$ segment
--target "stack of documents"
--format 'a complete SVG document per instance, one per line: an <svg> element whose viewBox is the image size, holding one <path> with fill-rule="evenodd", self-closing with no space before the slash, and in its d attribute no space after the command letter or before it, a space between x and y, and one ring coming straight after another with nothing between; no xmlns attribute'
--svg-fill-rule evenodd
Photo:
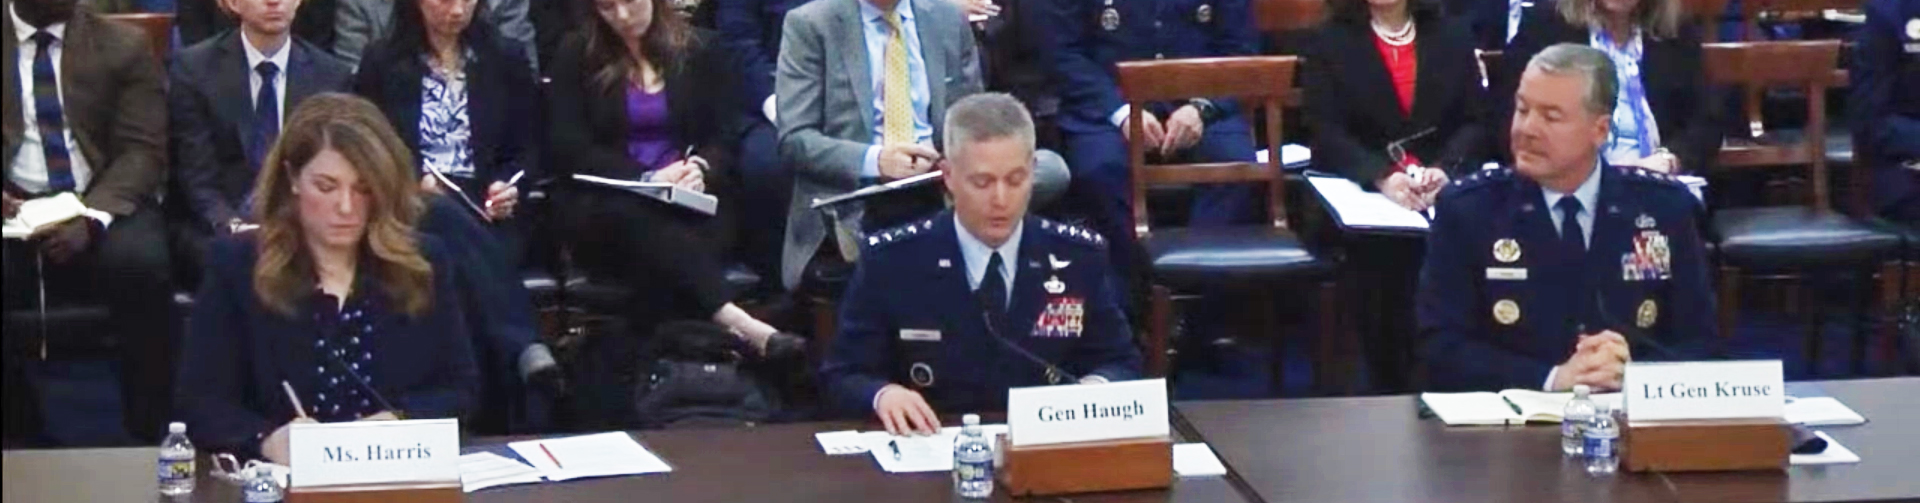
<svg viewBox="0 0 1920 503"><path fill-rule="evenodd" d="M1863 424L1868 420L1833 397L1812 397L1804 398L1788 397L1785 407L1785 419L1792 423L1810 426L1847 426Z"/></svg>
<svg viewBox="0 0 1920 503"><path fill-rule="evenodd" d="M459 458L459 467L463 490L469 493L489 488L510 485L538 483L543 479L542 473L533 467L515 460L489 452L478 452L464 455Z"/></svg>
<svg viewBox="0 0 1920 503"><path fill-rule="evenodd" d="M1173 445L1173 467L1176 474L1183 478L1223 476L1227 474L1227 470L1207 444L1201 443L1188 443Z"/></svg>
<svg viewBox="0 0 1920 503"><path fill-rule="evenodd" d="M868 452L875 446L885 446L886 442L894 437L883 431L872 431L864 432L848 430L849 431L822 432L814 434L816 439L825 454L832 455L840 455L863 454Z"/></svg>
<svg viewBox="0 0 1920 503"><path fill-rule="evenodd" d="M660 458L643 447L625 432L610 432L590 435L509 443L508 447L521 458L528 461L549 481L562 481L581 478L632 475L671 472L672 468Z"/></svg>
<svg viewBox="0 0 1920 503"><path fill-rule="evenodd" d="M1565 405L1572 399L1573 393L1555 393L1518 389L1509 389L1498 393L1482 392L1460 393L1423 393L1420 397L1423 403L1449 426L1517 425L1532 422L1560 422ZM1592 394L1594 402L1609 409L1616 409L1623 403L1620 393Z"/></svg>
<svg viewBox="0 0 1920 503"><path fill-rule="evenodd" d="M698 212L710 216L716 214L718 207L718 200L715 196L669 183L643 182L608 178L576 173L571 178L577 182L625 191L652 199L660 202Z"/></svg>

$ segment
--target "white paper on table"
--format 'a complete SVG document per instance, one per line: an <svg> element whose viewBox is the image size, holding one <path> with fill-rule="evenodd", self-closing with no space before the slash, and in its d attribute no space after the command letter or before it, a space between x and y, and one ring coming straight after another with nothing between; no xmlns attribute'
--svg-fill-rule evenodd
<svg viewBox="0 0 1920 503"><path fill-rule="evenodd" d="M490 452L478 452L464 455L459 458L459 468L463 491L469 493L494 487L542 482L543 477L542 473L530 465Z"/></svg>
<svg viewBox="0 0 1920 503"><path fill-rule="evenodd" d="M90 211L80 199L71 192L63 192L56 195L23 201L15 217L4 221L4 230L0 232L8 239L21 239L29 236L35 231L75 218L83 217Z"/></svg>
<svg viewBox="0 0 1920 503"><path fill-rule="evenodd" d="M1429 221L1419 213L1400 206L1379 193L1368 192L1352 181L1342 177L1310 176L1308 180L1313 187L1330 206L1335 217L1344 227L1357 228L1423 230L1429 229Z"/></svg>
<svg viewBox="0 0 1920 503"><path fill-rule="evenodd" d="M1810 426L1847 426L1865 424L1868 420L1833 397L1819 397L1799 398L1789 397L1785 407L1785 417L1788 422Z"/></svg>
<svg viewBox="0 0 1920 503"><path fill-rule="evenodd" d="M1302 145L1289 143L1281 146L1281 165L1286 166L1296 166L1310 163L1312 158L1311 149ZM1270 149L1261 149L1256 152L1256 162L1263 164L1268 162Z"/></svg>
<svg viewBox="0 0 1920 503"><path fill-rule="evenodd" d="M672 472L672 468L660 458L646 449L625 432L609 432L597 434L509 443L508 447L539 470L548 480L562 481L580 478L647 474Z"/></svg>
<svg viewBox="0 0 1920 503"><path fill-rule="evenodd" d="M945 427L938 434L922 436L891 436L871 446L870 452L883 471L890 473L906 473L951 471L953 467L953 444L961 431L961 427ZM1008 433L1008 427L1004 424L982 425L982 432L989 444L998 448L997 437ZM886 442L891 441L898 445L899 458L894 458L894 448Z"/></svg>
<svg viewBox="0 0 1920 503"><path fill-rule="evenodd" d="M815 438L825 454L830 455L847 455L868 453L875 445L883 445L892 437L883 431L875 431L863 432L851 430L846 431L820 432L815 434Z"/></svg>
<svg viewBox="0 0 1920 503"><path fill-rule="evenodd" d="M1828 444L1826 450L1819 454L1791 454L1789 463L1796 466L1807 465L1842 464L1859 463L1861 458L1825 432L1816 431L1815 434L1820 438L1826 440Z"/></svg>
<svg viewBox="0 0 1920 503"><path fill-rule="evenodd" d="M1189 443L1173 445L1173 467L1176 474L1181 477L1206 477L1223 476L1227 474L1227 470L1209 446L1203 443Z"/></svg>

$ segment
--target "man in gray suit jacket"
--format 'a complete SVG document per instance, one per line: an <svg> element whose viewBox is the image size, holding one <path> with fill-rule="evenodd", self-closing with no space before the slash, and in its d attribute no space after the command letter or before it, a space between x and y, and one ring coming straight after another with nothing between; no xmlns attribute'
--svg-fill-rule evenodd
<svg viewBox="0 0 1920 503"><path fill-rule="evenodd" d="M964 14L946 0L816 0L791 10L785 19L775 81L780 156L795 172L795 185L789 211L782 263L783 286L795 289L805 268L833 230L821 214L809 208L813 200L849 192L868 184L881 183L924 173L937 167L939 130L948 104L983 90L977 50ZM910 78L912 126L908 141L886 142L885 60L895 22L902 32ZM1036 199L1042 200L1064 188L1068 174L1057 154L1038 152L1035 186ZM847 235L859 235L865 209L857 201L835 213L836 225ZM851 260L854 246L839 244L842 256Z"/></svg>

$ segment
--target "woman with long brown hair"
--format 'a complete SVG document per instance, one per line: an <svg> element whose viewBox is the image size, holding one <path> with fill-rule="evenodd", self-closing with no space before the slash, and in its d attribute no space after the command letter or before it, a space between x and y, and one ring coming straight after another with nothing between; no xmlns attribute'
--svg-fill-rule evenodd
<svg viewBox="0 0 1920 503"><path fill-rule="evenodd" d="M287 424L298 423L460 416L472 404L477 373L452 266L439 241L415 232L423 206L412 174L413 157L374 105L360 98L332 93L310 97L295 111L265 162L255 187L257 231L222 238L211 246L206 275L196 300L183 353L178 401L196 442L211 449L287 463Z"/></svg>
<svg viewBox="0 0 1920 503"><path fill-rule="evenodd" d="M735 305L723 279L722 257L732 230L728 224L736 198L729 180L736 152L739 125L748 109L737 100L733 64L711 33L694 29L672 11L669 0L574 0L586 4L578 27L559 48L550 69L550 144L556 171L617 179L668 183L717 195L723 203L718 216L707 217L648 201L627 192L579 186L562 195L561 207L575 245L575 257L592 275L620 280L635 292L628 315L636 332L648 334L661 322L678 319L708 320L728 327L759 352L771 356L798 353L800 340L756 319Z"/></svg>

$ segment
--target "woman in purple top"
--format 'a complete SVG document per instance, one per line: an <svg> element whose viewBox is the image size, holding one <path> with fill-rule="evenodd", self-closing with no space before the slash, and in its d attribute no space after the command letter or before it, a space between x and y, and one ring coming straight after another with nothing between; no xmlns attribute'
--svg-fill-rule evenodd
<svg viewBox="0 0 1920 503"><path fill-rule="evenodd" d="M723 202L718 216L707 217L648 201L624 192L578 186L560 196L562 214L579 263L595 276L617 278L636 292L629 313L635 330L647 335L661 322L680 319L712 320L733 330L755 349L772 358L799 353L803 341L753 317L734 305L723 276L722 257L732 230L729 224L735 200L725 174L731 171L742 119L749 110L736 102L734 66L710 33L694 29L672 11L667 0L573 0L590 3L576 33L570 34L555 56L549 93L551 146L556 170L619 179L669 183L714 194Z"/></svg>

